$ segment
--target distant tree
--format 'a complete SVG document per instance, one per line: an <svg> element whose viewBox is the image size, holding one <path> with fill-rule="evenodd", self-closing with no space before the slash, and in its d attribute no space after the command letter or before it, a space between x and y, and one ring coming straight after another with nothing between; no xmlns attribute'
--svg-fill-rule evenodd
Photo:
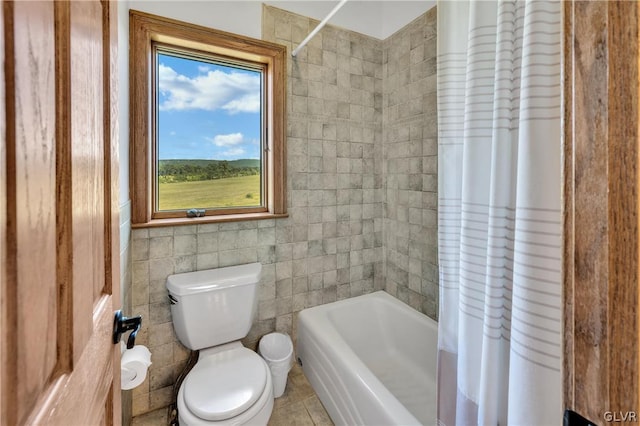
<svg viewBox="0 0 640 426"><path fill-rule="evenodd" d="M183 160L179 161L161 160L158 165L158 179L160 183L212 180L232 177L256 175L260 173L260 167L235 167L229 162L225 160L205 162L201 160ZM246 164L246 160L243 161L234 164Z"/></svg>

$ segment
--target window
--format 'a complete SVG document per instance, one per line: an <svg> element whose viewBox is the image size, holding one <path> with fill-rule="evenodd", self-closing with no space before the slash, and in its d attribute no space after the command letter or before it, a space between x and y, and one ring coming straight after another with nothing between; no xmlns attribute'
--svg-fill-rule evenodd
<svg viewBox="0 0 640 426"><path fill-rule="evenodd" d="M153 164L156 172L152 177L154 186L152 203L158 216L191 209L221 209L249 208L264 212L263 164L265 147L263 117L264 65L244 62L231 62L225 59L154 44L153 65L155 74L152 107L155 119L155 152Z"/></svg>
<svg viewBox="0 0 640 426"><path fill-rule="evenodd" d="M285 47L271 43L222 32L130 10L130 189L132 201L132 225L140 227L188 223L271 218L286 216L285 181Z"/></svg>

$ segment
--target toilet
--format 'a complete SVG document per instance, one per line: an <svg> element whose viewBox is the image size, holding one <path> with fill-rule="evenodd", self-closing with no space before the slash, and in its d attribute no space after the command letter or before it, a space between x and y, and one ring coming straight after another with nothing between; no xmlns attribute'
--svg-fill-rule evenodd
<svg viewBox="0 0 640 426"><path fill-rule="evenodd" d="M261 273L261 263L244 265L179 274L168 276L166 284L169 294L174 329L179 340L187 348L200 351L198 361L182 382L177 397L178 419L181 426L204 425L266 425L272 412L274 400L271 376L268 365L258 354L242 345L239 340L247 335L252 325L257 306L257 289Z"/></svg>

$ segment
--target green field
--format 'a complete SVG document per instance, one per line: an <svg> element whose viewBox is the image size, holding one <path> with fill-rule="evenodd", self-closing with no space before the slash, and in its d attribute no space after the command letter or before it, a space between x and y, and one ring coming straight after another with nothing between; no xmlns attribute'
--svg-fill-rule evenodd
<svg viewBox="0 0 640 426"><path fill-rule="evenodd" d="M244 176L204 181L165 183L159 183L159 211L174 210L181 210L194 208L234 207L241 206L257 206L261 205L260 194L260 175Z"/></svg>

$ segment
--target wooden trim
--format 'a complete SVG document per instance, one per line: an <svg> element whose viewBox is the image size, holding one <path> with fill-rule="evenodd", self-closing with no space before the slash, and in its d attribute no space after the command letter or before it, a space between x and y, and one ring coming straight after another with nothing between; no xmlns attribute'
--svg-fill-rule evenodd
<svg viewBox="0 0 640 426"><path fill-rule="evenodd" d="M264 207L248 207L244 208L211 209L205 210L205 216L212 216L235 215L258 213L267 213L268 209ZM186 212L183 210L178 210L174 211L160 211L153 214L152 220L172 218L181 219L191 219L186 216Z"/></svg>
<svg viewBox="0 0 640 426"><path fill-rule="evenodd" d="M121 268L120 257L120 216L119 193L120 184L119 137L118 104L119 96L118 63L118 2L114 0L102 0L103 8L103 15L104 83L105 103L104 107L105 175L105 253L108 257L105 261L105 292L111 295L112 308L122 307L120 273ZM105 416L106 424L118 426L122 423L121 374L121 358L120 345L113 345L112 350L113 379L109 390L105 407Z"/></svg>
<svg viewBox="0 0 640 426"><path fill-rule="evenodd" d="M287 114L286 103L286 49L280 51L273 59L273 66L269 69L272 71L269 75L272 94L270 98L269 113L271 114L269 130L269 137L272 154L271 160L272 164L270 186L272 186L271 190L274 195L271 201L273 203L272 210L273 214L282 214L286 213L287 201L287 196L286 183L287 179L286 142L286 118Z"/></svg>
<svg viewBox="0 0 640 426"><path fill-rule="evenodd" d="M563 359L563 375L564 407L574 407L574 345L573 341L574 331L574 304L573 283L575 279L573 219L575 214L573 199L574 187L573 164L573 80L573 59L574 54L573 37L573 1L565 1L563 5L563 58L562 62L563 100L563 121L562 125L563 164L562 178L563 182L563 227L564 231L563 246L563 264L562 271L563 293L563 322L564 326L563 335L564 354Z"/></svg>
<svg viewBox="0 0 640 426"><path fill-rule="evenodd" d="M214 223L232 222L252 220L258 220L277 219L289 217L287 213L280 214L264 213L247 213L243 214L210 216L206 216L197 218L177 218L155 219L146 223L132 224L132 229L183 225L205 224Z"/></svg>
<svg viewBox="0 0 640 426"><path fill-rule="evenodd" d="M609 149L608 163L609 242L608 330L609 336L609 410L618 412L633 411L639 414L638 363L638 340L629 336L638 336L637 310L638 306L638 275L639 259L638 240L640 236L638 229L638 142L640 137L638 115L638 93L640 89L638 67L639 52L638 45L640 38L638 15L639 7L638 2L615 1L608 3L608 26L609 66L608 81L609 123L608 127Z"/></svg>
<svg viewBox="0 0 640 426"><path fill-rule="evenodd" d="M129 52L129 97L130 121L129 125L130 133L129 137L130 157L129 175L131 206L131 224L147 222L151 219L150 181L151 177L149 168L150 160L149 110L148 106L150 81L149 77L151 48L146 28L130 13L129 38L130 47Z"/></svg>
<svg viewBox="0 0 640 426"><path fill-rule="evenodd" d="M607 213L607 101L598 102L607 97L607 56L595 53L606 51L606 2L570 2L565 5L572 20L565 48L567 52L565 69L570 86L565 88L565 117L571 118L565 124L565 177L572 181L564 183L572 191L564 194L565 225L565 250L572 249L565 253L565 297L573 295L565 306L565 364L569 369L564 373L571 381L565 384L565 405L599 424L607 403L608 385L606 376L608 363L607 340L607 258L608 254Z"/></svg>
<svg viewBox="0 0 640 426"><path fill-rule="evenodd" d="M5 297L5 288L7 285L7 277L6 260L7 256L6 239L6 227L7 223L6 212L7 206L6 199L6 118L7 120L5 105L5 82L4 67L0 65L0 339L4 339L6 329L4 325L4 314L7 308ZM0 6L0 51L0 64L4 64L5 53L4 48L5 37L4 30L4 14L3 6ZM4 418L5 397L4 384L0 381L0 424ZM0 378L4 378L5 372L3 349L0 349Z"/></svg>
<svg viewBox="0 0 640 426"><path fill-rule="evenodd" d="M58 293L58 331L57 348L59 354L57 367L58 373L67 373L72 370L73 356L73 333L68 324L72 322L73 277L72 218L68 213L73 207L71 196L72 192L71 113L70 92L71 88L70 27L70 6L68 2L54 2L55 19L56 79L57 83L56 88L56 190L59 195L56 206L57 243L58 251L57 271Z"/></svg>
<svg viewBox="0 0 640 426"><path fill-rule="evenodd" d="M178 42L186 47L225 55L225 51L229 52L228 56L251 60L258 62L263 62L281 52L286 54L286 47L278 44L231 33L169 18L130 9L130 18L136 21L144 31L148 32L151 40L165 42L172 45Z"/></svg>
<svg viewBox="0 0 640 426"><path fill-rule="evenodd" d="M160 51L168 54L176 54L179 58L183 56L190 59L198 60L202 58L216 63L220 62L224 65L230 65L257 71L258 69L264 72L267 68L267 64L271 59L269 56L260 61L256 61L249 59L240 58L240 55L231 56L219 53L215 49L203 50L185 46L177 39L178 45L152 40L152 52L155 56L156 51Z"/></svg>
<svg viewBox="0 0 640 426"><path fill-rule="evenodd" d="M638 70L640 30L639 19L640 5L636 2L599 2L572 1L565 3L564 112L564 225L564 319L564 404L596 423L609 422L603 415L608 411L622 415L631 411L639 413L638 292L639 247L638 214L639 110L638 103L640 87Z"/></svg>
<svg viewBox="0 0 640 426"><path fill-rule="evenodd" d="M269 150L263 163L263 172L267 179L263 189L266 196L265 205L272 216L286 214L286 47L276 44L233 34L146 13L130 10L130 189L132 204L132 225L147 226L158 218L175 215L164 212L154 212L153 201L152 129L151 104L152 43L156 42L193 50L264 64L266 68L266 86L270 91L266 108ZM221 214L225 216L235 216L239 211L219 210L211 210L206 214ZM175 224L192 223L193 218L176 219ZM253 213L246 213L243 220L254 218ZM253 211L250 207L241 211Z"/></svg>
<svg viewBox="0 0 640 426"><path fill-rule="evenodd" d="M13 390L11 384L16 382L17 375L15 358L10 352L15 343L15 305L16 297L15 274L15 252L10 242L16 240L8 238L14 233L11 229L8 208L15 205L8 202L12 185L10 181L13 170L9 170L14 149L15 134L14 129L15 118L13 74L14 68L13 47L11 43L4 44L6 40L12 40L13 30L13 3L4 1L0 8L0 64L4 64L0 69L0 310L0 338L2 342L0 346L0 424L16 424L16 394Z"/></svg>

